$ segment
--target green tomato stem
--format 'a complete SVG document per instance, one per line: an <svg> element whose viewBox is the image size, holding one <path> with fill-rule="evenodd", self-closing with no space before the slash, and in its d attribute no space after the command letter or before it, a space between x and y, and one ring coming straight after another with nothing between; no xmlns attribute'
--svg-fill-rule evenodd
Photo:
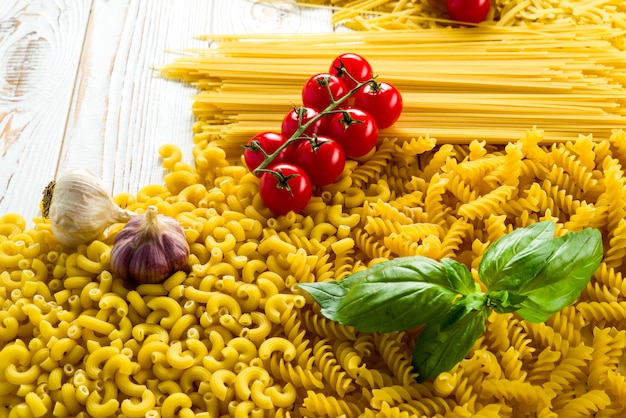
<svg viewBox="0 0 626 418"><path fill-rule="evenodd" d="M294 143L294 142L309 138L310 137L301 135L313 124L318 120L327 115L333 113L338 113L335 109L364 86L375 81L375 76L365 81L358 83L355 87L350 90L344 95L336 100L332 96L329 89L329 95L332 102L323 111L303 124L299 123L299 127L290 138L275 151L272 154L266 155L264 161L252 172L256 175L264 171L279 154L287 147Z"/></svg>

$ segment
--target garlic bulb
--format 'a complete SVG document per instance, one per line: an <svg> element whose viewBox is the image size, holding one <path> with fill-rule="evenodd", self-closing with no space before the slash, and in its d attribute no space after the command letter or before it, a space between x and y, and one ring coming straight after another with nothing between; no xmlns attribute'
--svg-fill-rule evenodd
<svg viewBox="0 0 626 418"><path fill-rule="evenodd" d="M104 232L106 228L117 222L125 222L132 218L133 214L117 206L99 178L87 169L73 169L62 175L56 182L49 185L44 192L44 215L48 214L53 235L63 245L70 247L75 247L81 244L86 244L96 239Z"/></svg>
<svg viewBox="0 0 626 418"><path fill-rule="evenodd" d="M134 216L116 236L110 258L112 274L124 279L130 279L140 284L162 282L173 273L183 268L186 264L190 249L181 225L173 218L158 214L155 206L149 206L144 214Z"/></svg>

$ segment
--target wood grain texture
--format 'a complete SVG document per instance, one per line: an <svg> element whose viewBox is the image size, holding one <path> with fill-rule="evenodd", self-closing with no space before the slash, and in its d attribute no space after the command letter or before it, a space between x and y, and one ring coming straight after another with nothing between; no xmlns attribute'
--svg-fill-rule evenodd
<svg viewBox="0 0 626 418"><path fill-rule="evenodd" d="M3 0L0 5L0 213L17 212L32 216L37 214L42 189L54 175L66 126L68 110L70 106L76 73L82 50L91 4L91 0L58 1L42 0Z"/></svg>
<svg viewBox="0 0 626 418"><path fill-rule="evenodd" d="M78 70L76 87L69 116L68 127L59 162L59 174L76 167L88 167L101 177L113 193L136 192L141 186L162 181L163 172L160 168L158 149L164 143L175 143L183 145L190 141L192 120L189 97L194 91L189 87L155 77L153 67L170 59L167 49L194 46L193 35L209 30L211 2L200 0L153 0L149 1L95 0L84 51Z"/></svg>
<svg viewBox="0 0 626 418"><path fill-rule="evenodd" d="M163 144L174 143L182 149L187 162L191 163L192 131L191 97L196 91L194 87L155 76L154 66L166 64L189 48L207 47L206 42L194 38L199 34L280 33L330 31L330 11L303 8L292 2L246 0L3 0L0 5L0 148L0 215L12 212L22 214L28 221L39 215L40 192L50 180L70 169L80 167L88 168L101 177L112 194L124 192L136 193L142 186L162 182L163 174L157 149Z"/></svg>

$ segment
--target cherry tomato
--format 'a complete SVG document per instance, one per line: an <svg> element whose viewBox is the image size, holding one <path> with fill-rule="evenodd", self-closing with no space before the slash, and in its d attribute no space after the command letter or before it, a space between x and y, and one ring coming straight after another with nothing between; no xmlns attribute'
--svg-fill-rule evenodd
<svg viewBox="0 0 626 418"><path fill-rule="evenodd" d="M270 166L268 169L275 172L263 172L260 178L260 197L268 208L277 215L283 215L291 211L298 213L302 211L308 203L312 195L312 187L311 180L303 169L293 164L287 163L278 163Z"/></svg>
<svg viewBox="0 0 626 418"><path fill-rule="evenodd" d="M345 85L349 89L354 88L357 84L357 82L363 82L372 78L373 74L372 68L368 61L360 55L353 53L345 53L335 58L330 67L329 72L330 74L335 75L342 79Z"/></svg>
<svg viewBox="0 0 626 418"><path fill-rule="evenodd" d="M374 119L369 113L357 108L349 108L342 112L335 114L330 120L327 127L327 135L339 143L343 149L347 158L359 158L369 153L376 145L378 138L378 128Z"/></svg>
<svg viewBox="0 0 626 418"><path fill-rule="evenodd" d="M281 131L286 138L290 138L297 130L301 126L308 122L319 114L318 111L310 107L301 106L291 110L291 111L286 114L282 122ZM319 118L303 132L303 135L313 136L313 134L319 134L323 128L325 122L325 118Z"/></svg>
<svg viewBox="0 0 626 418"><path fill-rule="evenodd" d="M323 186L334 183L342 173L345 165L345 155L342 148L339 143L327 137L322 136L318 136L311 140L302 141L295 150L294 155L294 163L303 169L308 175L313 185Z"/></svg>
<svg viewBox="0 0 626 418"><path fill-rule="evenodd" d="M375 119L379 129L384 129L393 125L400 116L402 112L403 104L402 97L397 88L390 84L383 82L375 82L364 86L354 94L354 107L361 109L371 114Z"/></svg>
<svg viewBox="0 0 626 418"><path fill-rule="evenodd" d="M332 98L336 100L345 95L348 91L343 81L336 76L325 73L313 75L305 84L302 91L302 99L304 106L313 108L321 112L329 106L331 102L330 94L332 94Z"/></svg>
<svg viewBox="0 0 626 418"><path fill-rule="evenodd" d="M447 0L446 4L449 17L454 20L462 22L475 23L479 23L485 20L489 12L491 5L491 0Z"/></svg>
<svg viewBox="0 0 626 418"><path fill-rule="evenodd" d="M263 132L252 137L248 142L244 151L244 160L246 165L250 171L254 171L265 159L265 154L259 149L263 149L268 155L274 153L282 144L286 142L288 138L279 133L273 132ZM292 158L294 147L288 145L271 163L276 163L290 161Z"/></svg>

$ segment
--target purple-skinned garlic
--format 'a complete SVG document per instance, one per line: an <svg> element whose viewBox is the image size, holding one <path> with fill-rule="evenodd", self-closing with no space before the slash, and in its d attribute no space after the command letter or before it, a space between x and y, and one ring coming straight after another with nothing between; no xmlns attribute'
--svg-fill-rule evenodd
<svg viewBox="0 0 626 418"><path fill-rule="evenodd" d="M131 280L139 284L158 283L163 281L176 271L180 270L186 265L190 250L186 237L180 224L173 218L157 213L156 206L148 206L146 212L132 218L116 236L110 258L112 273L118 277Z"/></svg>

